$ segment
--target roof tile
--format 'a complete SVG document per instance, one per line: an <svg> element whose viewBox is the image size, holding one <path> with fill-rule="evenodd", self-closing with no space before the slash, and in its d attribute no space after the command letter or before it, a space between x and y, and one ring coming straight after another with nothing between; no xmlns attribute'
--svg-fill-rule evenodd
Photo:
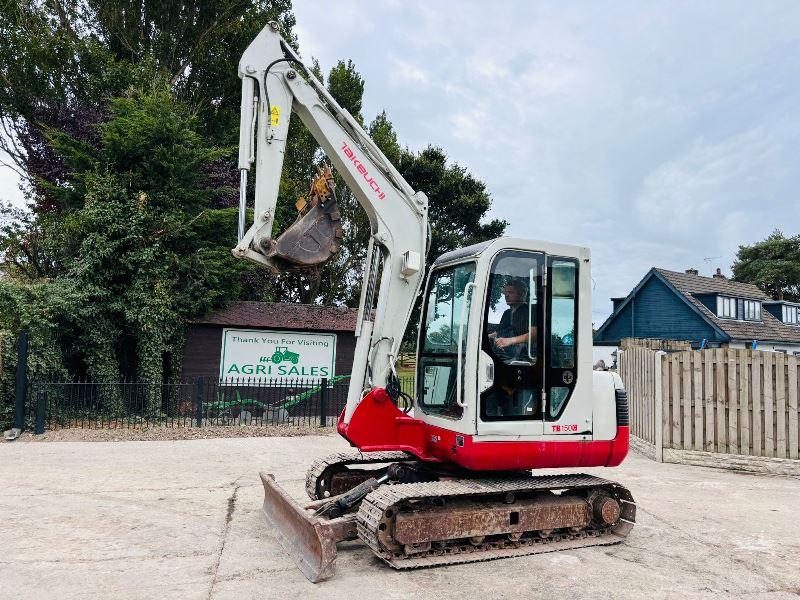
<svg viewBox="0 0 800 600"><path fill-rule="evenodd" d="M190 320L188 323L240 327L274 328L281 329L323 331L334 331L351 332L355 331L358 310L350 308L300 304L259 302L253 301L237 301L230 304L227 308L198 319Z"/></svg>
<svg viewBox="0 0 800 600"><path fill-rule="evenodd" d="M672 284L684 293L701 294L725 294L742 298L770 300L769 296L753 284L742 283L723 278L708 277L666 270L657 267L656 270L669 280Z"/></svg>

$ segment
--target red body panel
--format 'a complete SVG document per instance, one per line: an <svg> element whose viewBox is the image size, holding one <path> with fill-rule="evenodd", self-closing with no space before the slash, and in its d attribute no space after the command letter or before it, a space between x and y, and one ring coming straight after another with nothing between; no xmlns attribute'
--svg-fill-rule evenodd
<svg viewBox="0 0 800 600"><path fill-rule="evenodd" d="M433 426L403 414L392 402L383 388L376 388L363 399L354 412L349 424L345 424L341 414L337 428L340 435L365 452L396 450L408 451L423 461L455 463L470 470L522 470L542 468L609 466L619 465L627 454L629 445L629 426L617 426L617 435L613 440L559 441L516 441L474 442L473 437Z"/></svg>

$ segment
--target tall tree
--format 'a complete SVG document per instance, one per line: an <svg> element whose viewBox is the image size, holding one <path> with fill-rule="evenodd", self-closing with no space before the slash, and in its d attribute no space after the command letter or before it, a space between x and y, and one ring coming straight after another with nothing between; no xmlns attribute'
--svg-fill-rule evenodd
<svg viewBox="0 0 800 600"><path fill-rule="evenodd" d="M293 18L288 0L223 0L215 3L195 2L32 0L4 4L0 14L0 119L5 135L0 137L16 169L27 178L31 213L7 209L1 231L3 273L1 326L14 329L58 321L57 333L35 327L32 344L37 354L44 357L55 339L64 352L51 354L50 368L105 378L117 376L125 364L129 375L159 379L179 357L184 320L219 306L233 298L270 298L270 282L257 267L231 258L235 234L236 196L235 142L237 138L240 86L235 67L243 50L269 20L277 20L292 44ZM41 310L65 310L61 316L38 314Z"/></svg>
<svg viewBox="0 0 800 600"><path fill-rule="evenodd" d="M124 364L130 366L126 374L153 381L176 371L185 320L254 290L243 289L247 280L236 275L259 267L234 259L228 250L234 243L235 209L208 209L208 199L219 193L210 183L205 169L225 151L212 147L199 131L198 120L183 103L172 98L167 87L157 85L150 92L136 92L109 102L109 119L98 127L98 145L90 147L67 135L52 137L53 150L73 172L69 184L53 187L53 197L67 209L60 210L61 225L47 228L52 253L57 250L58 273L49 280L28 279L0 283L0 292L6 299L6 319L15 319L15 299L26 299L12 288L26 287L54 297L55 305L69 309L62 318L65 369L101 379L119 379ZM6 244L6 260L17 264L19 255L9 256L13 246ZM76 354L65 349L77 346L82 350Z"/></svg>
<svg viewBox="0 0 800 600"><path fill-rule="evenodd" d="M0 143L38 192L36 202L46 202L48 197L39 186L40 179L50 183L64 179L63 167L52 153L46 137L49 129L61 130L90 143L95 143L94 125L104 120L108 99L121 95L129 86L140 87L151 81L155 72L169 80L174 96L192 107L211 136L223 145L235 143L239 108L240 84L235 68L244 49L270 19L278 21L291 44L297 45L292 30L294 23L290 0L234 0L177 2L173 0L24 0L5 2L0 14L0 121L6 134Z"/></svg>
<svg viewBox="0 0 800 600"><path fill-rule="evenodd" d="M765 239L752 245L740 245L737 254L737 259L732 266L733 280L754 284L772 297L781 300L800 301L800 235L786 238L780 230L776 230Z"/></svg>

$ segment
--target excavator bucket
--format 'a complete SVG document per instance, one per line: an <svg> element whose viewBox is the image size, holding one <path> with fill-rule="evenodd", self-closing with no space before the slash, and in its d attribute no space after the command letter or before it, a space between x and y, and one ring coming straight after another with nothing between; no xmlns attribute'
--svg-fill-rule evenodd
<svg viewBox="0 0 800 600"><path fill-rule="evenodd" d="M330 167L324 166L313 179L308 200L301 198L296 205L299 211L298 220L274 241L267 254L270 258L278 260L286 270L304 271L311 270L331 259L340 250L342 237L341 217L339 212L334 189L335 185Z"/></svg>
<svg viewBox="0 0 800 600"><path fill-rule="evenodd" d="M340 249L342 234L341 219L336 202L334 198L323 204L319 203L302 216L276 240L274 251L275 256L297 267L308 268L323 264L332 258Z"/></svg>
<svg viewBox="0 0 800 600"><path fill-rule="evenodd" d="M337 555L336 542L348 539L357 538L355 515L347 515L343 517L332 519L318 517L314 513L320 502L312 503L304 508L292 498L276 483L273 475L261 472L260 476L265 490L263 509L269 523L282 547L312 583L316 583L332 576L335 571L335 560Z"/></svg>

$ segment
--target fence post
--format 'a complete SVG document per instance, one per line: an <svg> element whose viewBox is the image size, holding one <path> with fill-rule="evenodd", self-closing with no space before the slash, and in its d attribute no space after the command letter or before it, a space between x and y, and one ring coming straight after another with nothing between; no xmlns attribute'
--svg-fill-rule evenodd
<svg viewBox="0 0 800 600"><path fill-rule="evenodd" d="M655 456L657 462L663 462L663 399L662 376L662 361L667 352L661 351L657 351L654 356L654 407L653 411Z"/></svg>
<svg viewBox="0 0 800 600"><path fill-rule="evenodd" d="M202 424L202 411L204 390L203 389L204 386L203 377L199 377L196 381L195 409L196 426L201 428Z"/></svg>
<svg viewBox="0 0 800 600"><path fill-rule="evenodd" d="M27 389L28 385L27 370L29 335L28 329L20 332L17 348L17 360L15 393L14 427L23 431L25 422L25 403L27 396Z"/></svg>
<svg viewBox="0 0 800 600"><path fill-rule="evenodd" d="M45 423L45 414L47 402L46 396L46 392L42 391L37 391L37 402L35 426L34 432L36 435L40 435L44 433Z"/></svg>
<svg viewBox="0 0 800 600"><path fill-rule="evenodd" d="M327 419L326 415L327 409L328 385L328 378L322 378L321 382L320 397L320 421L319 426L324 428L327 424Z"/></svg>

